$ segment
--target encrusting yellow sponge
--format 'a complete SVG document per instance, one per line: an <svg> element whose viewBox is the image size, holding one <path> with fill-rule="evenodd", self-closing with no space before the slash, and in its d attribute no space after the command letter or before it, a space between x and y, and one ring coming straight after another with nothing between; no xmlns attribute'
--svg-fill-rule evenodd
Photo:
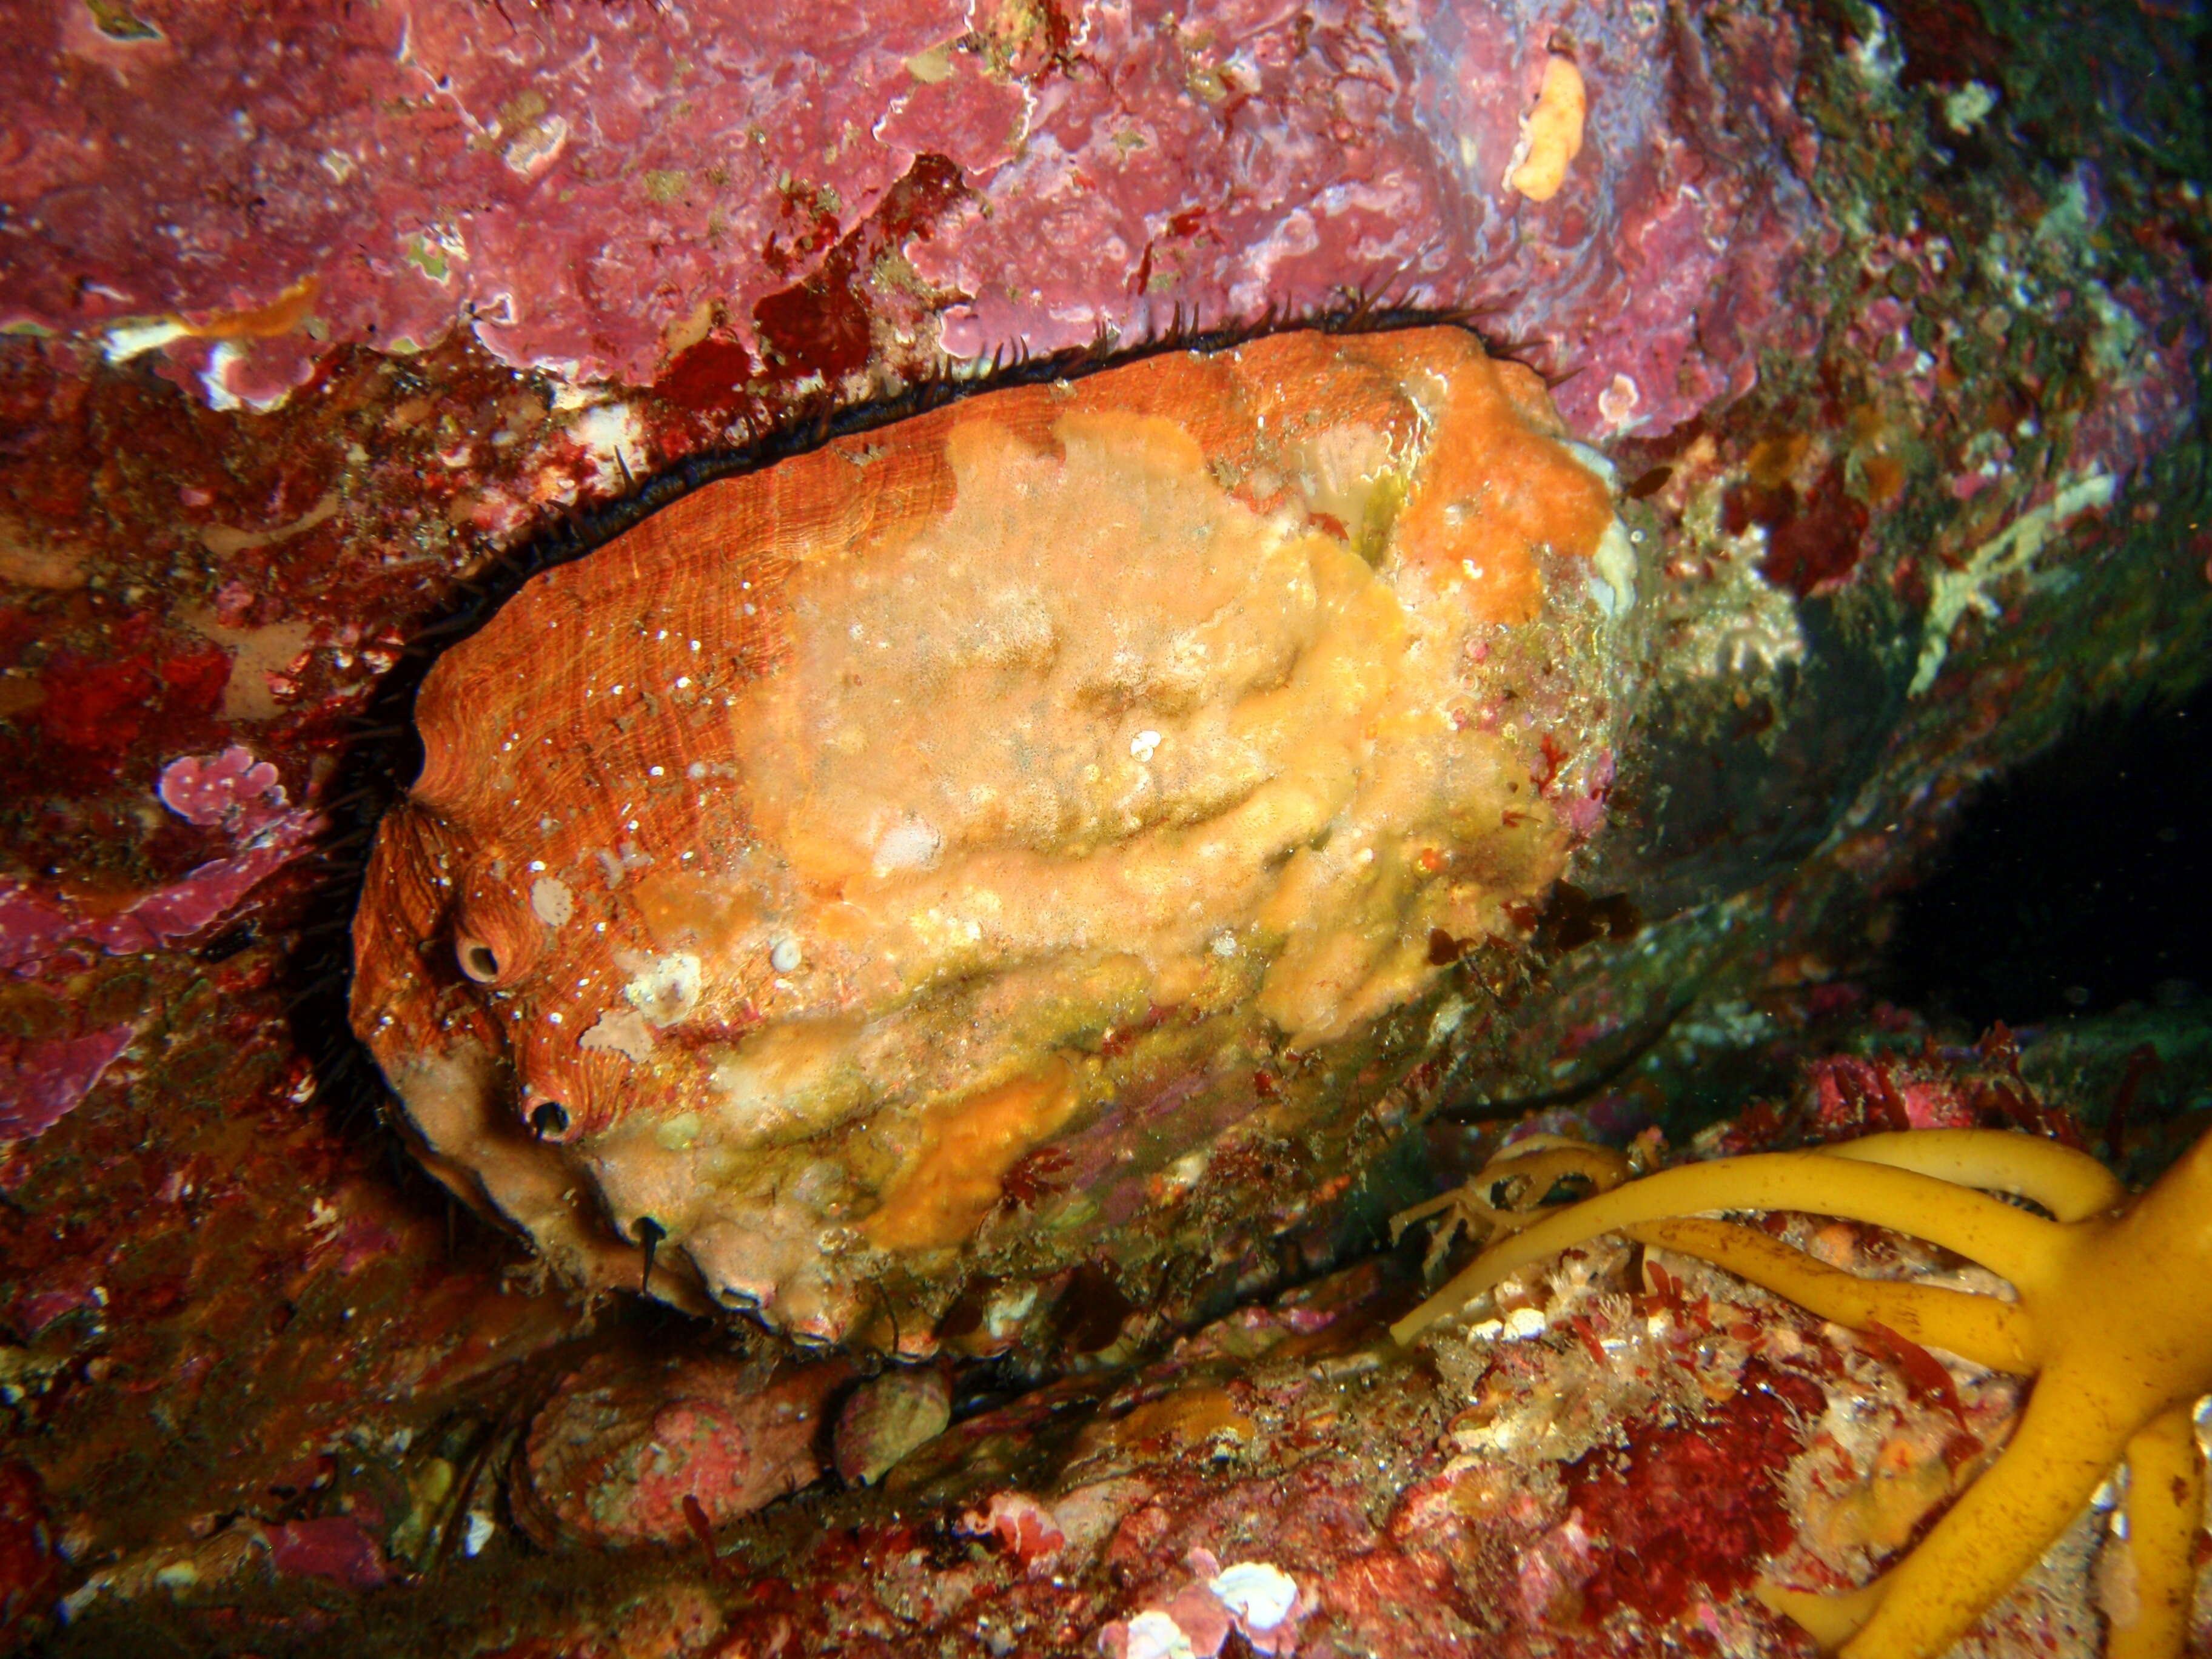
<svg viewBox="0 0 2212 1659"><path fill-rule="evenodd" d="M1569 167L1582 148L1587 111L1587 90L1581 73L1571 58L1555 54L1547 59L1537 103L1523 119L1521 135L1508 168L1506 185L1534 202L1548 201L1562 189Z"/></svg>
<svg viewBox="0 0 2212 1659"><path fill-rule="evenodd" d="M1880 1325L1991 1367L2039 1379L2005 1451L1907 1557L1876 1582L1843 1596L1763 1587L1760 1596L1847 1659L1932 1659L1951 1646L2059 1536L2120 1460L2128 1463L2127 1534L2135 1616L2109 1631L2111 1659L2180 1659L2186 1643L2205 1475L2191 1410L2212 1389L2212 1134L2199 1140L2160 1181L2135 1199L2094 1158L2034 1137L1996 1130L1929 1130L1876 1135L1819 1151L1746 1156L1672 1168L1562 1208L1500 1242L1392 1329L1401 1344L1519 1269L1610 1231L1710 1261L1846 1327ZM1915 1235L1984 1264L2013 1282L2018 1302L1929 1286L1858 1279L1746 1226L1692 1218L1701 1211L1784 1209L1852 1219ZM2018 1194L2057 1218L2032 1214L1976 1188Z"/></svg>

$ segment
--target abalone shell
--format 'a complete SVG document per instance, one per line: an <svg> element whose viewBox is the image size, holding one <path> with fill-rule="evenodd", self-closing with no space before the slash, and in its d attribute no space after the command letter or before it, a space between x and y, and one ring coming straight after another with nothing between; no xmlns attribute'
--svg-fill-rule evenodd
<svg viewBox="0 0 2212 1659"><path fill-rule="evenodd" d="M1330 1194L1442 1088L1481 1000L1460 957L1472 942L1505 950L1601 817L1633 569L1598 458L1567 441L1539 380L1454 327L1372 334L1285 333L1217 353L1169 352L1073 380L1002 388L695 490L586 557L541 573L428 674L416 702L423 769L380 830L355 928L354 1025L380 1062L430 1168L586 1286L637 1285L686 1305L739 1310L801 1340L930 1352L964 1286L967 1312L943 1334L978 1352L1015 1341L1085 1261L1137 1283L1172 1259L1222 1262Z"/></svg>

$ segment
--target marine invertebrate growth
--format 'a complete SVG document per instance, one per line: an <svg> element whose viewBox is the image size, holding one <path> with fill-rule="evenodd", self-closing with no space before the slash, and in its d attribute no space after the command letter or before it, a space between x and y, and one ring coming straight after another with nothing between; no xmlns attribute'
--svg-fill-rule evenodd
<svg viewBox="0 0 2212 1659"><path fill-rule="evenodd" d="M1505 177L1506 186L1538 203L1550 200L1564 185L1568 167L1581 151L1587 110L1587 94L1583 76L1571 58L1555 54L1547 58L1536 103L1526 117Z"/></svg>
<svg viewBox="0 0 2212 1659"><path fill-rule="evenodd" d="M1565 443L1535 376L1447 328L1361 336L1287 333L1222 354L1164 354L1081 380L1000 390L694 493L586 559L543 573L427 679L416 708L427 763L380 835L357 925L354 1020L400 1094L434 1170L520 1225L578 1279L649 1286L659 1295L744 1310L805 1338L920 1343L975 1260L1010 1278L1060 1268L1194 1184L1222 1136L1337 1134L1460 1028L1455 942L1518 933L1513 908L1547 889L1598 812L1584 776L1607 734L1610 630L1632 599L1635 574L1604 483ZM1048 1206L1016 1167L1048 1147L1074 1189Z"/></svg>
<svg viewBox="0 0 2212 1659"><path fill-rule="evenodd" d="M1994 1130L1927 1130L1876 1135L1810 1152L1752 1155L1673 1168L1554 1212L1494 1247L1392 1329L1401 1343L1515 1272L1581 1241L1613 1231L1717 1264L1847 1327L1893 1331L1996 1369L2038 1377L2031 1401L2006 1450L1903 1562L1856 1593L1835 1598L1769 1587L1765 1597L1849 1659L1929 1659L1943 1651L2056 1540L2119 1461L2128 1463L2127 1544L2138 1606L2133 1623L2114 1623L2107 1651L2125 1659L2179 1659L2186 1635L2205 1483L2191 1410L2212 1385L2212 1135L2200 1140L2157 1184L2135 1199L2093 1158L2034 1137ZM2017 1303L1933 1286L1860 1280L1748 1227L1695 1217L1698 1212L1776 1207L1846 1218L1911 1233L1985 1265L2013 1282ZM2049 1211L2048 1220L1977 1188L2018 1194Z"/></svg>

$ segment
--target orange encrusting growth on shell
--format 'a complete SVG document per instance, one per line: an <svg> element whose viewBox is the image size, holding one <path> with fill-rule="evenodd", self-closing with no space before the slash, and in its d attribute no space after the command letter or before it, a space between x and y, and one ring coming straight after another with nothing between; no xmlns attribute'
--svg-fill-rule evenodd
<svg viewBox="0 0 2212 1659"><path fill-rule="evenodd" d="M1395 535L1399 557L1466 581L1468 603L1484 621L1524 623L1536 617L1541 600L1541 582L1531 549L1594 550L1613 520L1613 501L1605 486L1559 447L1565 434L1537 376L1521 364L1492 362L1490 374L1458 374L1447 382L1438 423L1466 436L1460 442L1433 447L1417 477Z"/></svg>
<svg viewBox="0 0 2212 1659"><path fill-rule="evenodd" d="M1519 696L1480 665L1504 630L1593 605L1581 568L1613 525L1606 486L1565 447L1537 380L1452 329L1364 337L1288 334L1215 355L1170 353L1077 381L1002 389L693 492L583 560L544 572L428 677L417 702L424 770L380 836L356 930L356 1022L399 1090L441 1174L517 1219L570 1272L601 1282L644 1219L660 1230L654 1289L716 1298L823 1339L845 1335L890 1255L927 1281L994 1211L1004 1172L1034 1146L1093 1126L1133 1083L1240 1048L1334 1051L1442 988L1429 937L1483 938L1560 873L1567 834L1529 781L1534 732L1469 714ZM1147 1132L1147 1159L1180 1158L1219 1129L1198 1109ZM1286 1124L1325 1109L1320 1081L1243 1109ZM1158 1033L1124 1054L1104 1034L1151 1020Z"/></svg>
<svg viewBox="0 0 2212 1659"><path fill-rule="evenodd" d="M872 1243L888 1250L942 1247L963 1241L999 1201L1001 1180L1024 1152L1063 1127L1076 1106L1074 1081L1068 1064L1055 1058L1036 1073L930 1109L918 1157L862 1224Z"/></svg>

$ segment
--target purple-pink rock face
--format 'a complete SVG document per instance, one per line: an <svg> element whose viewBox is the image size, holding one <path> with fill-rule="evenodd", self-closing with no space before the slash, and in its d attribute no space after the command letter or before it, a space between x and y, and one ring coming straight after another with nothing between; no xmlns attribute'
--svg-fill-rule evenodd
<svg viewBox="0 0 2212 1659"><path fill-rule="evenodd" d="M325 351L353 341L407 354L467 328L500 360L577 380L646 382L712 331L762 364L838 380L875 361L963 362L1148 334L1182 319L1212 325L1324 308L1353 291L1413 305L1474 307L1559 375L1562 412L1591 434L1660 434L1752 383L1761 346L1802 347L1778 314L1781 283L1815 245L1813 132L1792 105L1800 51L1793 26L1771 5L1231 0L1188 5L1011 0L994 9L931 0L782 8L727 0L545 8L461 3L231 8L114 0L40 8L0 46L0 98L41 115L0 140L0 322L97 342L112 359L160 350L168 373L218 406L274 404L309 379ZM1540 203L1510 185L1525 123L1554 56L1578 67L1589 96L1585 137L1558 191ZM871 269L849 270L851 235L875 222Z"/></svg>

